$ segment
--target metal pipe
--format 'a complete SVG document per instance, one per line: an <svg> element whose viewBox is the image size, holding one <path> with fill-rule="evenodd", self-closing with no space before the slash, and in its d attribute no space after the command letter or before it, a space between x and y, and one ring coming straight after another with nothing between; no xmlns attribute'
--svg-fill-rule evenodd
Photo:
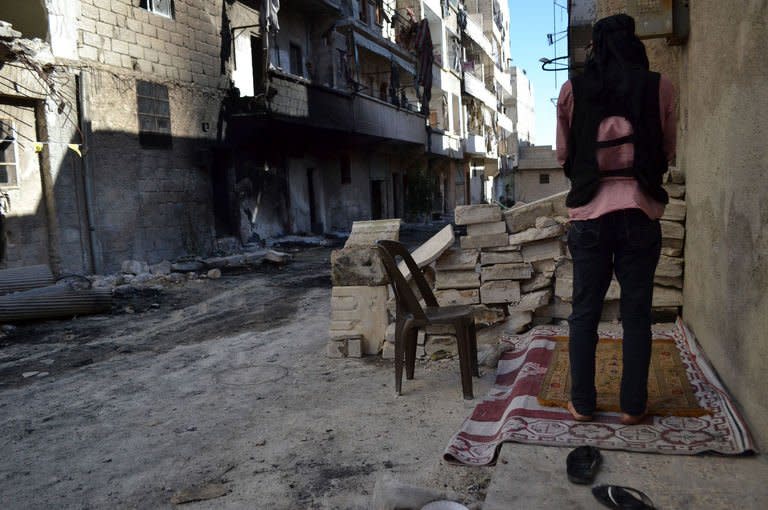
<svg viewBox="0 0 768 510"><path fill-rule="evenodd" d="M27 320L34 320L70 317L87 314L94 314L111 310L112 297L110 288L96 289L76 290L64 285L55 285L46 287L33 289L0 296L0 323L4 323Z"/></svg>
<svg viewBox="0 0 768 510"><path fill-rule="evenodd" d="M87 271L98 274L102 269L101 259L96 238L93 199L93 185L89 139L90 135L91 123L86 107L87 103L87 96L88 76L87 71L81 69L80 74L76 76L76 82L78 109L78 121L82 138L81 142L85 150L82 159L83 176L82 174L87 224L87 234L90 251Z"/></svg>
<svg viewBox="0 0 768 510"><path fill-rule="evenodd" d="M55 282L54 277L50 269L47 265L37 265L31 266L0 270L0 295L51 285Z"/></svg>

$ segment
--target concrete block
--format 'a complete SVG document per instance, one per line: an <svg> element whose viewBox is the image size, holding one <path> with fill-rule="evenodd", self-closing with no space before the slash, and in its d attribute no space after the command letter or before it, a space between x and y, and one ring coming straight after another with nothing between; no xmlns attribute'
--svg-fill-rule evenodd
<svg viewBox="0 0 768 510"><path fill-rule="evenodd" d="M676 184L681 184L679 185L685 184L685 174L680 170L675 167L671 167L669 170L668 182Z"/></svg>
<svg viewBox="0 0 768 510"><path fill-rule="evenodd" d="M684 288L683 287L683 277L674 277L658 276L657 274L654 278L654 283L666 287L672 287L680 289Z"/></svg>
<svg viewBox="0 0 768 510"><path fill-rule="evenodd" d="M383 220L359 221L353 222L351 233L345 244L344 248L355 246L373 246L379 240L399 240L399 234L401 219L385 219Z"/></svg>
<svg viewBox="0 0 768 510"><path fill-rule="evenodd" d="M683 305L683 298L682 291L678 289L668 287L654 286L652 306L655 307L674 307Z"/></svg>
<svg viewBox="0 0 768 510"><path fill-rule="evenodd" d="M674 222L662 220L660 221L661 226L662 238L673 239L677 239L681 240L684 239L684 228L681 224Z"/></svg>
<svg viewBox="0 0 768 510"><path fill-rule="evenodd" d="M507 230L512 233L516 233L535 226L536 220L540 217L552 216L553 212L552 202L545 201L538 201L511 208L505 211L503 216L507 226Z"/></svg>
<svg viewBox="0 0 768 510"><path fill-rule="evenodd" d="M683 259L670 257L663 255L661 255L657 266L655 275L663 277L680 277L683 273Z"/></svg>
<svg viewBox="0 0 768 510"><path fill-rule="evenodd" d="M476 204L474 205L460 205L455 208L455 218L454 223L457 225L468 225L473 224L497 222L501 220L502 216L500 207L488 204Z"/></svg>
<svg viewBox="0 0 768 510"><path fill-rule="evenodd" d="M488 252L484 251L480 253L480 261L481 265L486 266L495 264L518 263L523 262L521 251Z"/></svg>
<svg viewBox="0 0 768 510"><path fill-rule="evenodd" d="M556 268L557 262L553 259L546 259L542 260L535 261L531 263L534 271L534 273L538 273L543 274L549 277L553 276Z"/></svg>
<svg viewBox="0 0 768 510"><path fill-rule="evenodd" d="M453 289L462 289L479 288L480 284L480 275L473 270L469 271L466 270L462 271L449 271L437 272L435 286L436 290Z"/></svg>
<svg viewBox="0 0 768 510"><path fill-rule="evenodd" d="M572 306L570 302L566 302L556 296L555 296L553 300L548 304L536 310L535 313L537 316L548 317L552 319L563 320L568 319L572 310Z"/></svg>
<svg viewBox="0 0 768 510"><path fill-rule="evenodd" d="M564 223L552 217L547 216L543 216L536 219L535 224L535 228L539 229L543 229L554 226L559 225L563 225Z"/></svg>
<svg viewBox="0 0 768 510"><path fill-rule="evenodd" d="M395 334L396 324L393 322L387 326L385 336L386 342L393 343L395 342Z"/></svg>
<svg viewBox="0 0 768 510"><path fill-rule="evenodd" d="M334 286L374 286L385 285L389 282L377 248L372 246L354 246L331 251L331 279Z"/></svg>
<svg viewBox="0 0 768 510"><path fill-rule="evenodd" d="M686 189L685 185L671 183L667 183L662 186L667 192L670 198L682 199L685 197Z"/></svg>
<svg viewBox="0 0 768 510"><path fill-rule="evenodd" d="M366 355L377 354L386 335L386 329L388 324L387 309L387 286L338 286L332 288L331 299L331 318L330 333L332 338L358 335L362 335L362 354Z"/></svg>
<svg viewBox="0 0 768 510"><path fill-rule="evenodd" d="M394 343L385 342L382 348L382 359L389 360L393 360L395 356L395 347Z"/></svg>
<svg viewBox="0 0 768 510"><path fill-rule="evenodd" d="M534 311L539 308L545 306L549 303L552 296L552 291L548 289L541 290L522 295L520 301L509 306L509 312Z"/></svg>
<svg viewBox="0 0 768 510"><path fill-rule="evenodd" d="M522 280L532 278L533 270L531 264L525 263L511 263L509 264L499 264L487 266L481 268L481 274L483 282L494 280Z"/></svg>
<svg viewBox="0 0 768 510"><path fill-rule="evenodd" d="M523 260L527 262L532 262L549 259L556 259L562 256L563 252L563 243L558 239L550 239L548 240L539 241L523 245L521 249Z"/></svg>
<svg viewBox="0 0 768 510"><path fill-rule="evenodd" d="M517 312L510 312L509 316L507 319L507 330L516 333L520 333L527 330L531 323L532 319L532 312L528 311L521 311Z"/></svg>
<svg viewBox="0 0 768 510"><path fill-rule="evenodd" d="M662 246L661 253L663 255L670 257L681 257L683 252L684 251L680 248L676 248L666 247Z"/></svg>
<svg viewBox="0 0 768 510"><path fill-rule="evenodd" d="M553 280L551 273L549 275L546 273L534 273L534 277L528 280L522 281L520 283L520 289L523 293L527 293L546 288L551 287Z"/></svg>
<svg viewBox="0 0 768 510"><path fill-rule="evenodd" d="M455 289L435 290L434 294L440 306L463 305L480 304L480 291L475 288L471 289Z"/></svg>
<svg viewBox="0 0 768 510"><path fill-rule="evenodd" d="M682 239L676 239L666 238L662 237L662 251L665 255L672 256L679 256L668 253L671 251L678 251L682 254L684 243ZM666 248L667 252L663 252Z"/></svg>
<svg viewBox="0 0 768 510"><path fill-rule="evenodd" d="M513 252L520 252L520 247L516 246L504 245L506 246L491 247L483 248L482 252L498 253Z"/></svg>
<svg viewBox="0 0 768 510"><path fill-rule="evenodd" d="M570 302L572 301L573 286L573 278L558 277L555 281L555 295L565 301ZM606 294L605 301L616 300L620 299L620 286L617 280L611 280Z"/></svg>
<svg viewBox="0 0 768 510"><path fill-rule="evenodd" d="M564 229L560 224L555 223L554 225L551 225L544 228L530 228L518 233L509 236L509 245L515 246L545 239L549 239L563 235Z"/></svg>
<svg viewBox="0 0 768 510"><path fill-rule="evenodd" d="M506 223L503 221L497 221L499 222L473 224L467 225L467 235L470 236L485 235L489 234L506 233Z"/></svg>
<svg viewBox="0 0 768 510"><path fill-rule="evenodd" d="M686 216L686 205L685 201L677 199L670 199L668 204L666 205L664 213L661 219L665 220L683 222Z"/></svg>
<svg viewBox="0 0 768 510"><path fill-rule="evenodd" d="M566 259L564 258L559 260L556 267L555 274L556 278L573 278L573 264L572 260Z"/></svg>
<svg viewBox="0 0 768 510"><path fill-rule="evenodd" d="M121 265L121 272L123 273L136 275L149 272L149 265L145 262L141 261L129 260L124 260Z"/></svg>
<svg viewBox="0 0 768 510"><path fill-rule="evenodd" d="M454 334L455 332L453 325L448 324L433 324L425 327L424 330L427 335L439 335Z"/></svg>
<svg viewBox="0 0 768 510"><path fill-rule="evenodd" d="M508 235L505 233L500 233L496 234L490 234L474 236L462 236L460 240L461 249L483 248L504 246L508 246Z"/></svg>
<svg viewBox="0 0 768 510"><path fill-rule="evenodd" d="M430 264L436 260L455 243L455 238L452 225L447 225L423 244L411 253L412 258L420 268ZM406 279L410 279L410 271L405 263L403 261L397 266Z"/></svg>
<svg viewBox="0 0 768 510"><path fill-rule="evenodd" d="M482 284L479 291L480 295L480 301L485 304L497 304L515 302L520 301L520 295L521 287L519 282L511 280L500 280L496 281L492 281Z"/></svg>
<svg viewBox="0 0 768 510"><path fill-rule="evenodd" d="M361 358L363 354L363 347L362 336L358 335L347 338L347 356L354 358Z"/></svg>
<svg viewBox="0 0 768 510"><path fill-rule="evenodd" d="M340 338L338 339L332 339L327 342L326 349L326 356L329 358L343 358L347 356L347 338Z"/></svg>
<svg viewBox="0 0 768 510"><path fill-rule="evenodd" d="M491 326L505 320L505 314L503 308L491 307L484 304L480 304L471 306L475 324L479 326Z"/></svg>
<svg viewBox="0 0 768 510"><path fill-rule="evenodd" d="M444 252L436 261L435 268L438 271L467 270L474 270L477 263L480 251L476 249L463 250L461 249L451 249Z"/></svg>
<svg viewBox="0 0 768 510"><path fill-rule="evenodd" d="M447 353L451 357L458 355L458 346L456 337L452 335L429 335L424 346L425 356L430 358L434 355L441 352Z"/></svg>

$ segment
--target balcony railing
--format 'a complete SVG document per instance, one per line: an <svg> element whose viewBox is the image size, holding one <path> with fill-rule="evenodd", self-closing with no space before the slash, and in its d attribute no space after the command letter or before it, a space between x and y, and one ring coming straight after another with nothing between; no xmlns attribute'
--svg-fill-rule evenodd
<svg viewBox="0 0 768 510"><path fill-rule="evenodd" d="M464 74L464 89L466 93L480 100L489 108L495 111L497 108L497 100L493 93L486 88L485 83L466 71Z"/></svg>

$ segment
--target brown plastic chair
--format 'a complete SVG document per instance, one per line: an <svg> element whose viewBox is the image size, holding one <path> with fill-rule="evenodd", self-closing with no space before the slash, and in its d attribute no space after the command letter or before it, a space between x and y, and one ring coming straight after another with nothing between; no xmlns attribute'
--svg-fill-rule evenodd
<svg viewBox="0 0 768 510"><path fill-rule="evenodd" d="M404 245L396 241L381 240L377 242L381 258L393 289L396 301L395 358L395 386L397 395L401 395L403 363L405 357L406 379L413 379L414 375L418 330L430 324L450 324L455 328L457 339L460 364L462 391L465 399L473 399L472 376L479 377L476 335L473 314L468 306L439 306L435 297L421 270L417 265ZM397 256L401 258L407 266L427 307L423 308L412 288L398 268L396 261Z"/></svg>

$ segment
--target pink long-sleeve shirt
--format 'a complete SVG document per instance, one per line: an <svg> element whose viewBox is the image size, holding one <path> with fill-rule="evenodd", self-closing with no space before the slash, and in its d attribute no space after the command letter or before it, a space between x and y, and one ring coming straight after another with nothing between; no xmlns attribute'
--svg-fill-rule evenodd
<svg viewBox="0 0 768 510"><path fill-rule="evenodd" d="M587 205L569 209L569 215L572 220L580 220L593 219L617 210L638 208L644 211L649 218L658 219L663 215L665 206L644 193L635 179L630 177L610 177L602 180L596 194ZM662 74L659 85L659 104L663 137L663 148L669 162L674 158L676 147L676 121L674 109L674 90L672 82ZM565 164L568 153L568 141L573 113L574 100L570 79L563 84L558 98L557 109L556 151L559 165ZM634 146L631 142L617 146L598 149L596 154L599 170L612 170L632 167L634 159ZM632 127L628 120L619 116L612 116L604 119L598 129L597 141L607 141L632 134Z"/></svg>

